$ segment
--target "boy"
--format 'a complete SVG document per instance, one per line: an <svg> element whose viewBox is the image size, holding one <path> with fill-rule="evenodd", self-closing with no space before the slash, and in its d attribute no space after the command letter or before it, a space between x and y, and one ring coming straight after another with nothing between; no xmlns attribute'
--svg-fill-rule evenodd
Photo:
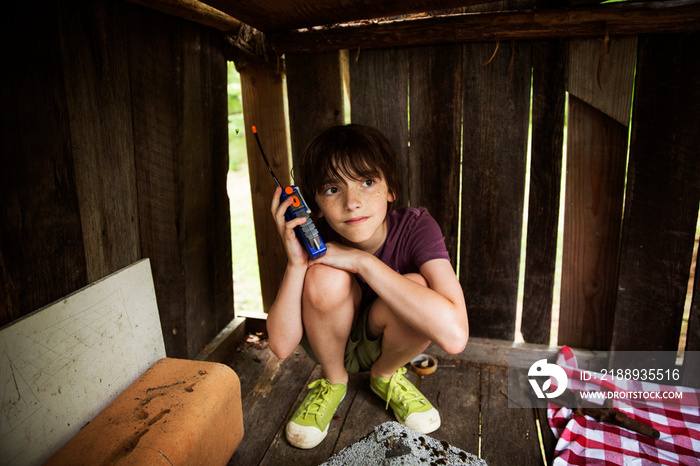
<svg viewBox="0 0 700 466"><path fill-rule="evenodd" d="M310 391L286 427L287 440L297 448L314 448L326 437L329 423L346 392L348 373L369 369L371 375L370 388L392 408L398 421L419 432L429 433L441 426L438 412L405 376L404 365L423 352L432 340L449 354L463 351L468 338L467 314L462 289L454 274L439 226L423 207L392 210L401 187L396 175L395 154L384 136L375 129L358 125L332 126L317 136L304 151L297 173L299 183L327 246L327 253L310 263L292 229L306 219L285 220L284 213L292 200L280 201L281 188L276 189L271 208L288 257L288 262L278 295L269 312L267 321L270 349L280 358L287 358L301 342L311 358L321 365L325 377L309 385Z"/></svg>

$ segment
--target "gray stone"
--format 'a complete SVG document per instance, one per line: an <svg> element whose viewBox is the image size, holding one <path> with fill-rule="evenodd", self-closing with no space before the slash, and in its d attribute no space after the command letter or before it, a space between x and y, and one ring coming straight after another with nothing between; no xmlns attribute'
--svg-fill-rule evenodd
<svg viewBox="0 0 700 466"><path fill-rule="evenodd" d="M439 441L427 435L419 433L404 426L397 422L392 421L384 423L378 426L371 432L339 452L320 466L375 465L397 466L402 465L410 466L467 464L487 466L486 462L475 455L466 452L443 441Z"/></svg>

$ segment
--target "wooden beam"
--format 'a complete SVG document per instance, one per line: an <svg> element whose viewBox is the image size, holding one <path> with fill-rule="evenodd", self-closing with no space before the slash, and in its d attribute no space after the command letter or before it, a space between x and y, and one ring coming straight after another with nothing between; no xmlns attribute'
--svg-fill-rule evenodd
<svg viewBox="0 0 700 466"><path fill-rule="evenodd" d="M700 30L700 0L639 3L618 3L601 6L544 10L529 10L486 13L469 13L440 16L434 16L388 21L365 22L291 31L270 35L271 46L279 53L288 52L313 52L341 49L361 49L457 42L540 39L549 38L598 37L609 35L624 35L646 33L668 33Z"/></svg>
<svg viewBox="0 0 700 466"><path fill-rule="evenodd" d="M263 32L284 31L365 19L382 18L457 8L472 5L497 2L501 0L382 0L293 0L202 0L207 4L238 19Z"/></svg>
<svg viewBox="0 0 700 466"><path fill-rule="evenodd" d="M126 0L132 3L143 6L164 13L220 30L227 33L233 33L237 32L242 23L238 20L202 2L195 0Z"/></svg>

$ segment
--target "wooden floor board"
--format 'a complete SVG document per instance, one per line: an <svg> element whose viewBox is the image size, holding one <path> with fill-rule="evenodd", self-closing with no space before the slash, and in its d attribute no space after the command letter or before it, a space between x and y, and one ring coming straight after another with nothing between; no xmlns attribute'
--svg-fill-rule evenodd
<svg viewBox="0 0 700 466"><path fill-rule="evenodd" d="M351 384L355 385L356 393L342 424L342 430L338 438L333 451L334 454L353 443L365 435L373 430L375 426L385 422L395 420L392 412L385 409L385 403L372 392L369 387L369 373L365 373L353 374L351 378Z"/></svg>
<svg viewBox="0 0 700 466"><path fill-rule="evenodd" d="M442 360L436 373L423 377L419 385L419 389L439 411L441 418L441 427L430 435L436 439L443 440L458 448L477 455L479 446L480 378L481 371L479 367L461 362ZM417 376L410 379L415 380Z"/></svg>
<svg viewBox="0 0 700 466"><path fill-rule="evenodd" d="M238 447L231 460L230 464L249 465L259 464L287 418L299 393L306 388L305 384L311 373L315 368L315 364L301 350L283 361L270 354L269 349L260 349L245 345L229 365L238 373L242 383L242 400L244 424L244 439ZM253 381L255 371L258 371L257 379ZM248 389L243 392L243 386Z"/></svg>
<svg viewBox="0 0 700 466"><path fill-rule="evenodd" d="M318 465L372 431L378 425L395 419L391 410L386 410L384 402L370 391L368 373L351 374L346 397L330 424L328 437L316 449L302 450L292 447L286 440L284 427L307 393L307 385L321 376L320 367L314 364L300 349L284 361L275 357L266 346L265 341L254 344L243 344L227 363L236 371L241 381L245 435L229 464L246 465ZM426 352L437 355L439 364L436 372L421 379L419 388L441 413L442 427L428 435L475 455L480 454L490 465L509 464L542 464L534 410L508 408L508 391L507 366L469 361L469 348L462 354L450 357L431 345ZM416 384L417 375L409 371L407 377ZM545 421L541 428L549 429Z"/></svg>
<svg viewBox="0 0 700 466"><path fill-rule="evenodd" d="M490 464L498 465L503 464L536 465L542 464L534 413L534 409L508 408L508 391L507 368L490 366L483 369L482 376L481 435L481 457Z"/></svg>

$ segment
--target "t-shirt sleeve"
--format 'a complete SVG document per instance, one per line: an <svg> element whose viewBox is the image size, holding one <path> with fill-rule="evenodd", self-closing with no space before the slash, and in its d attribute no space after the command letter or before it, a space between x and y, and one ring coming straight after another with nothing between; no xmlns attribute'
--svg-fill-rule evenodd
<svg viewBox="0 0 700 466"><path fill-rule="evenodd" d="M435 220L426 209L422 207L418 209L418 215L414 223L410 237L409 248L414 265L419 268L425 263L431 260L438 259L445 259L450 260L450 256L446 249L444 237L440 228Z"/></svg>

